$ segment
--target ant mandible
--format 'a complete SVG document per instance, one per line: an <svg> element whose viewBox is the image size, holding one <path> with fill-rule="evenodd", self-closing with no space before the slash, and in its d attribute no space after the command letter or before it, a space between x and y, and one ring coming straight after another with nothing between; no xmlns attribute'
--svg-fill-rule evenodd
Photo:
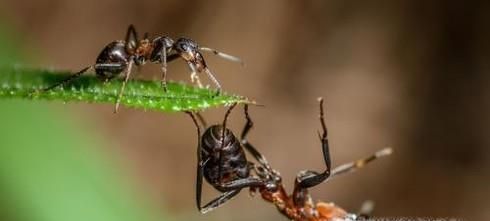
<svg viewBox="0 0 490 221"><path fill-rule="evenodd" d="M385 148L366 158L341 165L332 170L327 135L327 130L324 118L323 99L319 98L320 110L320 120L323 132L319 135L322 145L323 155L326 167L325 171L321 172L307 170L299 172L295 180L293 193L289 195L286 191L279 173L271 167L263 155L258 152L245 138L253 124L248 112L248 105L243 106L247 122L242 132L240 144L230 130L226 129L226 120L234 105L230 107L225 115L225 119L222 125L215 125L208 128L201 137L200 128L194 115L189 112L197 128L198 134L198 171L196 189L196 199L199 210L203 213L210 211L218 207L239 193L244 188L249 187L252 194L258 191L263 199L275 205L280 212L291 220L302 221L312 221L355 220L361 217L347 212L343 209L333 204L320 201L315 204L307 189L309 189L324 182L329 178L356 170L363 167L368 163L378 158L391 154L392 148ZM209 203L201 209L201 190L203 173L208 182L223 194ZM246 160L242 147L249 151L260 164L255 164ZM252 171L256 175L251 175Z"/></svg>
<svg viewBox="0 0 490 221"><path fill-rule="evenodd" d="M167 63L172 61L180 57L187 63L191 71L191 80L194 84L195 80L198 86L203 87L197 74L204 71L213 82L217 89L217 94L221 93L221 85L208 67L201 52L211 52L216 55L225 59L237 62L244 63L238 58L207 47L201 47L194 41L188 38L181 37L175 41L167 36L158 36L149 40L147 32L143 39L139 40L138 35L133 25L130 25L127 30L125 40L119 40L109 43L99 54L94 65L87 67L58 83L43 89L40 91L48 91L59 86L64 85L76 79L90 69L94 69L97 77L104 82L110 81L124 72L124 80L117 97L114 111L116 114L127 82L132 71L133 64L137 66L143 65L148 61L161 65L162 74L161 79L161 83L164 91L167 91Z"/></svg>

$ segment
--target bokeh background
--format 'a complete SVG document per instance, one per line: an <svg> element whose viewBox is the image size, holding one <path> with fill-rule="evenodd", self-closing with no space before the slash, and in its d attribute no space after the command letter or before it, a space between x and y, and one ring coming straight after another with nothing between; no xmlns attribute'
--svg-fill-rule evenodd
<svg viewBox="0 0 490 221"><path fill-rule="evenodd" d="M0 6L2 64L22 63L32 67L77 70L93 63L100 50L110 41L123 38L128 24L135 24L140 33L147 32L153 35L189 36L201 44L241 57L246 63L245 67L208 55L207 62L227 91L247 96L267 106L250 109L256 125L249 138L281 174L290 189L299 169L323 169L320 145L316 132L320 129L316 97L325 96L332 159L335 165L365 156L385 146L394 146L395 154L374 163L361 171L337 178L311 190L316 199L334 202L354 213L367 198L376 202L375 216L409 216L460 217L469 220L490 220L490 188L490 88L489 3L485 1L402 0L396 1L257 1L213 1L144 0L138 1L102 0L67 1L3 0ZM69 104L15 101L1 101L1 139L0 214L2 220L81 220L286 220L274 208L257 197L251 198L245 191L224 206L206 215L198 214L194 201L196 136L193 124L185 114L166 114L125 109L115 116L110 105ZM189 71L181 60L169 66L169 79L189 81ZM155 79L160 75L159 65L144 66L135 77ZM209 123L221 122L225 109L213 109L204 114ZM235 111L230 126L237 132L244 123L241 111ZM205 200L218 194L212 188L205 187Z"/></svg>

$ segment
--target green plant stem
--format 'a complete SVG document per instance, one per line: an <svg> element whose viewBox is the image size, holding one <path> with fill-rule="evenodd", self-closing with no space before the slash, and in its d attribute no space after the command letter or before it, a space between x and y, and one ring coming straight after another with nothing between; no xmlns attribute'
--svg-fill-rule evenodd
<svg viewBox="0 0 490 221"><path fill-rule="evenodd" d="M93 74L89 74L82 76L66 85L58 87L48 91L40 91L40 89L46 88L59 82L68 77L72 73L66 72L30 69L22 67L14 68L0 68L0 99L11 98L37 100L60 100L65 102L109 103L114 104L122 84L122 79L115 79L105 83L97 79ZM234 95L229 95L223 92L218 95L215 90L191 87L181 83L170 82L167 84L168 88L166 92L162 89L160 81L138 80L130 80L127 84L123 95L121 99L121 104L127 107L168 112L197 111L203 110L207 108L236 103L252 103L245 97Z"/></svg>

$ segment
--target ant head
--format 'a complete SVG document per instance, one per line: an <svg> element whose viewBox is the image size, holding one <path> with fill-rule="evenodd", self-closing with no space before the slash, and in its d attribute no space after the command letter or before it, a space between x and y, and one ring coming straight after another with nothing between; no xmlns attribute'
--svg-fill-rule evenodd
<svg viewBox="0 0 490 221"><path fill-rule="evenodd" d="M194 60L194 58L200 54L199 52L199 48L198 44L194 41L188 38L180 38L174 43L174 48L184 59L189 61Z"/></svg>

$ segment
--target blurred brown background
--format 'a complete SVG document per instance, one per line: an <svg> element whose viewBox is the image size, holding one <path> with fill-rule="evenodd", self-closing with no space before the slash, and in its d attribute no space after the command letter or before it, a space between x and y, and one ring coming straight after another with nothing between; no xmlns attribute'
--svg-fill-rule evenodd
<svg viewBox="0 0 490 221"><path fill-rule="evenodd" d="M140 33L148 32L154 35L187 36L204 45L241 57L247 64L245 68L209 55L206 60L226 90L253 98L267 107L250 109L256 125L249 138L268 158L272 165L282 173L287 186L291 188L295 175L300 169L323 169L320 146L316 133L319 127L316 97L325 96L332 159L335 165L365 156L384 146L394 146L395 154L379 161L360 171L335 179L312 190L313 197L320 200L332 201L349 210L356 211L365 199L376 201L375 214L379 216L415 216L460 217L470 220L490 220L489 162L490 126L489 3L484 1L433 1L411 0L389 1L196 1L158 0L124 1L113 0L53 1L8 0L0 5L3 19L17 30L25 44L23 50L32 56L34 66L76 71L92 63L102 48L110 41L123 38L128 24L135 24ZM250 198L246 191L223 207L206 215L200 215L195 207L194 198L196 140L194 126L184 114L165 114L124 109L117 115L112 114L112 105L56 104L89 123L97 134L107 137L114 144L107 148L116 155L122 155L128 177L134 177L142 195L150 197L154 204L179 219L206 220L285 220L272 206L265 203L258 197ZM189 72L184 62L178 61L169 66L169 79L189 81ZM149 64L135 77L156 78L160 75L159 66ZM225 109L207 111L205 115L209 122L219 122ZM242 111L236 111L230 124L237 131L243 126ZM208 186L204 194L208 200L217 193Z"/></svg>

